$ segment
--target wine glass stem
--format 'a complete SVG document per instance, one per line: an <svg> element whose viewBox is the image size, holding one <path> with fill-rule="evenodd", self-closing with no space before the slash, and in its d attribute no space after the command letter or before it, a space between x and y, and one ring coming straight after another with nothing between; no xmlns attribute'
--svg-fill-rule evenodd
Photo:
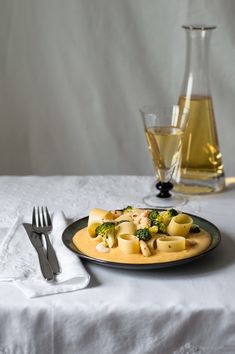
<svg viewBox="0 0 235 354"><path fill-rule="evenodd" d="M158 198L170 198L171 196L170 190L172 190L173 186L174 185L170 182L158 182L156 185L157 190L158 188L159 193L157 195Z"/></svg>

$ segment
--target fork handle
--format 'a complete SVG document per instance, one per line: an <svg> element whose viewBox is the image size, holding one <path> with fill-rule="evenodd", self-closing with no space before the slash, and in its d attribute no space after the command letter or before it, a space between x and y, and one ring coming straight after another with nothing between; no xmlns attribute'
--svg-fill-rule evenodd
<svg viewBox="0 0 235 354"><path fill-rule="evenodd" d="M51 267L45 255L42 247L37 247L36 250L38 255L41 271L43 275L46 280L52 280L54 277Z"/></svg>
<svg viewBox="0 0 235 354"><path fill-rule="evenodd" d="M47 251L47 258L52 269L54 274L58 274L62 271L61 270L56 254L54 249L50 241L49 237L47 233L44 233L45 239L46 237Z"/></svg>

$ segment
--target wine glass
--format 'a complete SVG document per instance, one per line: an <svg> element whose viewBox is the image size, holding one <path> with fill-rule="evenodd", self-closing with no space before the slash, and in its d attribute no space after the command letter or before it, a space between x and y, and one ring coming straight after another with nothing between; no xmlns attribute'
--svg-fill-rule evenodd
<svg viewBox="0 0 235 354"><path fill-rule="evenodd" d="M187 200L186 196L185 196L172 192L173 186L173 181L179 181L182 141L187 122L188 114L188 110L185 108L182 112L178 105L160 107L162 106L145 106L139 110L143 120L148 149L152 158L154 168L157 180L154 187L155 192L143 198L144 202L149 206L161 208L170 208L185 204Z"/></svg>

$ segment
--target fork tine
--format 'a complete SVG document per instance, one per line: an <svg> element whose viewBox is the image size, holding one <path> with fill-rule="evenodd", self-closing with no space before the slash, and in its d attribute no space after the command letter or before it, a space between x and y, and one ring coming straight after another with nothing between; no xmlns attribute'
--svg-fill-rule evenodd
<svg viewBox="0 0 235 354"><path fill-rule="evenodd" d="M35 207L33 207L32 220L32 225L36 225L35 226L37 225L36 220L36 211Z"/></svg>
<svg viewBox="0 0 235 354"><path fill-rule="evenodd" d="M47 207L45 207L45 210L47 218L48 226L51 226L52 224L49 212L48 211Z"/></svg>
<svg viewBox="0 0 235 354"><path fill-rule="evenodd" d="M41 222L40 211L39 207L37 207L38 223L38 226L41 227L42 226Z"/></svg>
<svg viewBox="0 0 235 354"><path fill-rule="evenodd" d="M43 227L44 226L47 226L47 222L46 221L44 213L45 215L44 210L44 209L45 208L41 207L42 222Z"/></svg>

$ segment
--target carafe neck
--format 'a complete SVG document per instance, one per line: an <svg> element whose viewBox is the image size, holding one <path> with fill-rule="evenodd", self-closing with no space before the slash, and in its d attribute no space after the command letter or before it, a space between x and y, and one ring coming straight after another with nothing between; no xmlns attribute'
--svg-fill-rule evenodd
<svg viewBox="0 0 235 354"><path fill-rule="evenodd" d="M186 32L186 57L184 78L181 93L182 95L186 95L189 98L194 95L201 96L210 96L209 73L209 51L210 41L212 30L217 28L213 26L209 27L203 26L190 26L183 26Z"/></svg>

